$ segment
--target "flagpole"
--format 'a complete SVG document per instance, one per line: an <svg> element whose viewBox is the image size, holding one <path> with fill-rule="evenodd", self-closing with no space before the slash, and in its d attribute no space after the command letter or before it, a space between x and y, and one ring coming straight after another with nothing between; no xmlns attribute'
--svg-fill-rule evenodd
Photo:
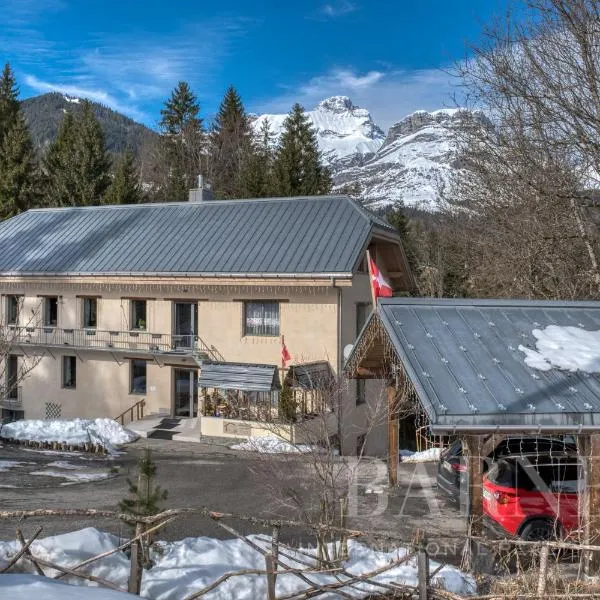
<svg viewBox="0 0 600 600"><path fill-rule="evenodd" d="M371 259L370 252L367 248L366 253L367 261L368 265L369 281L370 288L373 307L374 312L377 308L377 304L374 287L373 282L373 275L371 267Z"/></svg>

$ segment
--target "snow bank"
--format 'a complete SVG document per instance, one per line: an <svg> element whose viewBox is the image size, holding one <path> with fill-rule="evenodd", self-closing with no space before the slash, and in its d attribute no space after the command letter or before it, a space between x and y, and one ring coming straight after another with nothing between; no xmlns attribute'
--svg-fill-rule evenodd
<svg viewBox="0 0 600 600"><path fill-rule="evenodd" d="M0 438L23 441L54 442L78 446L88 443L98 444L110 451L112 447L132 442L138 438L137 434L124 428L114 420L107 418L100 418L93 420L80 419L47 421L43 420L21 420L4 425L0 430Z"/></svg>
<svg viewBox="0 0 600 600"><path fill-rule="evenodd" d="M154 566L143 573L141 596L153 600L179 600L213 582L224 574L243 569L264 569L264 556L239 539L222 540L207 537L187 538L177 542L161 542L153 552ZM91 528L62 535L49 537L33 543L32 548L33 553L58 564L73 565L96 554L115 548L119 542L118 538ZM41 580L34 577L2 575L0 579L0 597L20 599L34 597L38 600L55 599L68 600L83 597L75 591L59 589L54 595L37 585ZM351 574L362 574L391 563L406 555L407 549L401 548L386 552L374 550L354 540L349 540L349 557L344 566ZM207 595L209 600L252 600L266 597L266 578L262 576L243 575L231 578ZM124 553L119 552L84 567L86 572L107 579L125 589L128 576L129 562ZM457 594L474 594L477 588L472 577L451 566L444 566L433 579L433 583ZM415 561L411 560L376 577L377 581L403 583L410 585L417 585L417 567ZM307 584L290 574L277 577L277 597L297 593L306 588ZM354 598L364 598L380 589L363 583L344 588L344 592ZM0 542L0 569L20 547L16 542ZM325 573L314 573L307 575L313 582L321 584L334 583L341 578ZM267 535L248 536L257 545L269 549L271 541ZM104 600L99 591L86 588L85 598ZM288 551L293 558L287 560L291 567L303 567L293 559L307 556ZM22 560L18 564L21 569L31 572L30 563ZM318 597L324 599L340 598L333 592ZM112 591L105 600L118 600ZM301 550L315 556L313 548ZM437 569L438 564L432 561L431 570ZM82 579L77 585L88 585ZM48 568L48 575L55 574Z"/></svg>
<svg viewBox="0 0 600 600"><path fill-rule="evenodd" d="M246 441L230 446L231 449L236 450L251 451L266 454L291 453L307 453L311 452L311 447L307 445L294 445L289 442L275 436L267 436L263 437L251 437Z"/></svg>
<svg viewBox="0 0 600 600"><path fill-rule="evenodd" d="M536 350L520 345L519 350L525 354L524 362L530 367L539 370L546 371L557 368L573 372L580 371L591 373L600 373L600 331L588 331L582 328L573 326L565 326L551 325L543 329L534 329L532 333L536 339Z"/></svg>
<svg viewBox="0 0 600 600"><path fill-rule="evenodd" d="M70 482L86 482L103 480L111 477L111 473L104 471L89 472L73 471L56 471L47 469L49 470L34 471L30 472L29 475L50 477L63 478Z"/></svg>
<svg viewBox="0 0 600 600"><path fill-rule="evenodd" d="M435 447L419 452L412 452L414 451L404 449L400 450L401 461L411 463L434 462L440 461L441 448Z"/></svg>
<svg viewBox="0 0 600 600"><path fill-rule="evenodd" d="M38 600L81 600L81 588L58 581L34 575L13 574L0 575L0 597L12 600L30 600L34 598ZM90 588L85 591L85 599L94 600L122 600L138 598L130 594L109 590L105 588Z"/></svg>

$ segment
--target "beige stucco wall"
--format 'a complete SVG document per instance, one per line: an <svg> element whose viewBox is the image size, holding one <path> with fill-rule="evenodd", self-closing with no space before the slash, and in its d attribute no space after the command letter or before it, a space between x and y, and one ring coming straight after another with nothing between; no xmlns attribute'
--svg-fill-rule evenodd
<svg viewBox="0 0 600 600"><path fill-rule="evenodd" d="M171 334L173 328L174 300L198 302L198 335L209 346L214 346L226 361L281 365L281 341L279 337L244 336L243 323L244 300L280 300L280 330L295 364L326 359L336 371L343 366L342 349L356 339L356 305L371 300L368 274L358 273L351 280L311 282L287 281L279 283L242 281L215 284L204 282L147 283L125 279L84 281L72 280L0 280L2 321L6 314L6 294L21 294L25 297L21 314L21 325L40 326L42 317L42 296L58 296L58 328L82 328L82 296L98 296L98 330L128 331L130 327L130 298L147 298L147 332ZM140 358L134 352L115 355L108 351L74 351L54 348L47 352L22 384L25 418L45 418L47 401L60 404L62 418L116 416L141 398L130 393L130 358ZM385 454L387 444L387 427L372 423L383 421L380 416L373 417L374 403L356 406L355 382L345 382L342 436L344 452L355 453L356 437L369 431L367 454ZM196 367L192 360L159 355L155 361L148 360L147 374L146 413L170 413L173 393L173 367ZM62 389L62 355L65 351L77 355L77 386L75 390Z"/></svg>

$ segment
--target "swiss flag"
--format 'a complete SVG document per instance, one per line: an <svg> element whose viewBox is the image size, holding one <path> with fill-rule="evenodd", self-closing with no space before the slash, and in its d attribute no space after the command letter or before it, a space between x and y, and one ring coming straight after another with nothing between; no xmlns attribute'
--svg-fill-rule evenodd
<svg viewBox="0 0 600 600"><path fill-rule="evenodd" d="M284 342L282 342L281 358L283 367L285 367L287 362L291 360L291 356Z"/></svg>
<svg viewBox="0 0 600 600"><path fill-rule="evenodd" d="M391 286L388 281L384 278L373 260L369 257L369 268L371 276L371 284L373 289L373 293L375 300L379 297L392 297L393 291Z"/></svg>

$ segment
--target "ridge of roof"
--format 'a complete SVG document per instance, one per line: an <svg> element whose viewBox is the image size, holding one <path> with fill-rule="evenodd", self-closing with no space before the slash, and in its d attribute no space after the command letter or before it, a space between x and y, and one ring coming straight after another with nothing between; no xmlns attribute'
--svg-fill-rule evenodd
<svg viewBox="0 0 600 600"><path fill-rule="evenodd" d="M600 301L594 300L544 300L509 298L439 298L417 297L399 297L382 298L378 299L378 307L407 305L416 306L463 307L467 306L480 307L537 307L560 308L572 307L573 308L589 308L600 309Z"/></svg>

